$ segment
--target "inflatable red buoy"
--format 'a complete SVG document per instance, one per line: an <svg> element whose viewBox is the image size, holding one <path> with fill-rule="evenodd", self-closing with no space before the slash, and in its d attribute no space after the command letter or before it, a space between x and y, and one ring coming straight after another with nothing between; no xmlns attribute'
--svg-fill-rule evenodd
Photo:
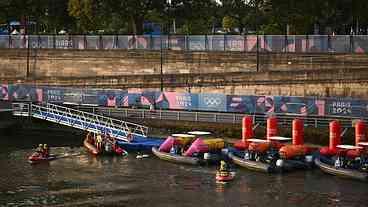
<svg viewBox="0 0 368 207"><path fill-rule="evenodd" d="M294 119L292 125L292 144L295 145L303 145L304 143L304 124L302 120L298 119Z"/></svg>
<svg viewBox="0 0 368 207"><path fill-rule="evenodd" d="M335 151L337 145L341 144L341 126L339 122L337 121L333 121L329 123L330 132L329 149Z"/></svg>
<svg viewBox="0 0 368 207"><path fill-rule="evenodd" d="M366 129L364 121L360 120L358 120L355 124L355 145L358 146L358 143L361 142L365 142L367 141L366 134Z"/></svg>
<svg viewBox="0 0 368 207"><path fill-rule="evenodd" d="M253 129L253 118L250 116L244 116L242 120L242 139L244 142L248 139L253 137L254 136Z"/></svg>
<svg viewBox="0 0 368 207"><path fill-rule="evenodd" d="M266 135L268 140L270 137L277 136L278 132L278 125L277 127L278 123L276 122L278 122L276 117L269 117L267 120L267 131Z"/></svg>

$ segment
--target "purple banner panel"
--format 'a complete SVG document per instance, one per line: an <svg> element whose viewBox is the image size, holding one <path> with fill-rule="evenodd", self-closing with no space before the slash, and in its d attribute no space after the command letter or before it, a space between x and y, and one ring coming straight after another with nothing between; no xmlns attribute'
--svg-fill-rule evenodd
<svg viewBox="0 0 368 207"><path fill-rule="evenodd" d="M255 104L256 98L253 96L241 96L231 95L227 95L227 112L231 112L248 113L255 113L256 109Z"/></svg>
<svg viewBox="0 0 368 207"><path fill-rule="evenodd" d="M98 106L99 102L98 95L98 91L100 90L92 89L84 89L82 93L82 104L85 105Z"/></svg>
<svg viewBox="0 0 368 207"><path fill-rule="evenodd" d="M238 35L227 35L225 41L226 39L226 50L229 51L244 51L244 43L245 39L244 36Z"/></svg>
<svg viewBox="0 0 368 207"><path fill-rule="evenodd" d="M0 35L0 48L9 48L9 36L7 35Z"/></svg>
<svg viewBox="0 0 368 207"><path fill-rule="evenodd" d="M107 50L111 49L115 49L117 46L117 38L114 37L116 36L110 35L105 35L101 37L102 43L102 48Z"/></svg>
<svg viewBox="0 0 368 207"><path fill-rule="evenodd" d="M322 35L318 36L308 36L308 52L327 52L329 51L328 44L328 36L326 35Z"/></svg>
<svg viewBox="0 0 368 207"><path fill-rule="evenodd" d="M5 101L9 100L8 86L7 84L4 84L0 85L1 89L0 87L1 92L0 95L0 100L4 100Z"/></svg>
<svg viewBox="0 0 368 207"><path fill-rule="evenodd" d="M127 95L127 91L123 90L114 90L110 89L112 90L98 90L97 94L98 98L98 105L101 106L113 107L118 106L123 106L123 101L126 95Z"/></svg>
<svg viewBox="0 0 368 207"><path fill-rule="evenodd" d="M223 35L209 35L211 36L207 36L208 45L208 49L211 51L224 51L225 47L225 36Z"/></svg>
<svg viewBox="0 0 368 207"><path fill-rule="evenodd" d="M206 37L202 35L190 35L192 36L188 36L188 40L189 50L196 51L202 51L206 50Z"/></svg>
<svg viewBox="0 0 368 207"><path fill-rule="evenodd" d="M57 35L59 36L55 36L55 48L60 49L80 48L80 46L81 46L80 41L81 43L80 38L76 37L72 40L71 36L61 36ZM84 48L84 39L83 41L83 47L81 47L82 48Z"/></svg>
<svg viewBox="0 0 368 207"><path fill-rule="evenodd" d="M65 88L53 87L44 87L43 90L43 97L44 101L51 103L63 103L64 101L64 94Z"/></svg>
<svg viewBox="0 0 368 207"><path fill-rule="evenodd" d="M174 36L170 36L169 41L169 45L171 50L185 50L186 48L186 37L184 35L178 36L180 35L176 35Z"/></svg>
<svg viewBox="0 0 368 207"><path fill-rule="evenodd" d="M246 38L245 47L245 51L248 52L256 52L257 50L257 35L247 35Z"/></svg>
<svg viewBox="0 0 368 207"><path fill-rule="evenodd" d="M198 95L198 110L209 111L216 111L225 112L227 107L226 102L226 95L222 94L206 94L202 93Z"/></svg>
<svg viewBox="0 0 368 207"><path fill-rule="evenodd" d="M10 101L23 101L38 102L42 102L43 100L43 95L42 90L41 88L37 88L33 86L25 85L21 84L17 85L9 85L8 89L9 95L8 97Z"/></svg>
<svg viewBox="0 0 368 207"><path fill-rule="evenodd" d="M64 100L63 104L73 104L80 105L82 103L83 99L82 100L83 94L83 93L82 89L74 88L66 88L64 92Z"/></svg>
<svg viewBox="0 0 368 207"><path fill-rule="evenodd" d="M326 104L328 115L347 116L364 117L368 116L368 101L363 100L345 99L341 99L335 98L337 99L330 98L332 99L327 99Z"/></svg>
<svg viewBox="0 0 368 207"><path fill-rule="evenodd" d="M275 112L274 107L275 109L274 102L274 97L272 96L257 96L255 97L256 101L256 113L266 114L269 113L273 113Z"/></svg>
<svg viewBox="0 0 368 207"><path fill-rule="evenodd" d="M148 35L144 36L135 36L136 49L150 49L151 44L151 40L150 36L146 36Z"/></svg>
<svg viewBox="0 0 368 207"><path fill-rule="evenodd" d="M276 96L274 97L275 105L275 113L288 114L305 115L303 116L311 115L315 115L324 116L325 114L325 101L323 100L319 100L312 97L298 97L280 96Z"/></svg>
<svg viewBox="0 0 368 207"><path fill-rule="evenodd" d="M353 49L354 53L366 53L368 50L368 36L364 35L356 35L358 36L353 36Z"/></svg>
<svg viewBox="0 0 368 207"><path fill-rule="evenodd" d="M156 101L156 107L164 109L196 109L197 107L197 99L198 101L196 94L185 93L169 92L166 92L158 94Z"/></svg>

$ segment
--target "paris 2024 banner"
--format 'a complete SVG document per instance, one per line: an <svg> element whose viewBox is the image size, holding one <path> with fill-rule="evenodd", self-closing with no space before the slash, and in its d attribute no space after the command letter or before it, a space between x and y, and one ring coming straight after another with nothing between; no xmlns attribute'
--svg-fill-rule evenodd
<svg viewBox="0 0 368 207"><path fill-rule="evenodd" d="M46 87L22 84L1 84L0 100L16 102L34 102L38 103L45 102L60 104L87 105L91 106L112 107L126 107L160 109L197 111L224 112L254 114L278 114L308 116L329 116L364 117L368 116L368 100L335 97L307 97L285 96L253 96L200 93L164 92L148 90L135 90L103 89L89 89L54 87Z"/></svg>

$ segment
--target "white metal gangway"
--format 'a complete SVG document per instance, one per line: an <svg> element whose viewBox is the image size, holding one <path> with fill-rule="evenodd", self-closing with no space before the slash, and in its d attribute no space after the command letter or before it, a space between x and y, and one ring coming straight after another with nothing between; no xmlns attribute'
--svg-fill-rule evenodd
<svg viewBox="0 0 368 207"><path fill-rule="evenodd" d="M89 132L105 134L123 141L128 141L127 137L129 133L134 137L147 137L148 127L141 125L120 120L99 115L78 110L58 105L48 103L37 105L39 104L27 103L12 103L13 113L14 116L26 116L33 117L64 125L84 130Z"/></svg>

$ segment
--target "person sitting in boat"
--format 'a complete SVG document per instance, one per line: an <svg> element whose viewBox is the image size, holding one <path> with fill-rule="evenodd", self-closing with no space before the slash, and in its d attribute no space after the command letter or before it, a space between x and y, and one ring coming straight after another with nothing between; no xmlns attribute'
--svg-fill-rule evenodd
<svg viewBox="0 0 368 207"><path fill-rule="evenodd" d="M173 145L170 150L171 155L172 154L176 154L176 150L174 145Z"/></svg>
<svg viewBox="0 0 368 207"><path fill-rule="evenodd" d="M43 150L43 145L42 144L38 144L40 145L36 148L36 152L42 154L43 154L44 148Z"/></svg>
<svg viewBox="0 0 368 207"><path fill-rule="evenodd" d="M221 160L220 165L220 171L223 172L228 172L229 171L227 163L225 161Z"/></svg>
<svg viewBox="0 0 368 207"><path fill-rule="evenodd" d="M133 141L133 137L130 129L129 128L126 138L127 136L127 139L129 143Z"/></svg>
<svg viewBox="0 0 368 207"><path fill-rule="evenodd" d="M46 143L45 145L44 143L43 148L43 153L42 153L44 157L48 157L49 155L49 148Z"/></svg>
<svg viewBox="0 0 368 207"><path fill-rule="evenodd" d="M103 149L102 148L102 144L103 140L102 141L102 137L99 133L99 135L97 135L96 140L96 148L99 150Z"/></svg>

